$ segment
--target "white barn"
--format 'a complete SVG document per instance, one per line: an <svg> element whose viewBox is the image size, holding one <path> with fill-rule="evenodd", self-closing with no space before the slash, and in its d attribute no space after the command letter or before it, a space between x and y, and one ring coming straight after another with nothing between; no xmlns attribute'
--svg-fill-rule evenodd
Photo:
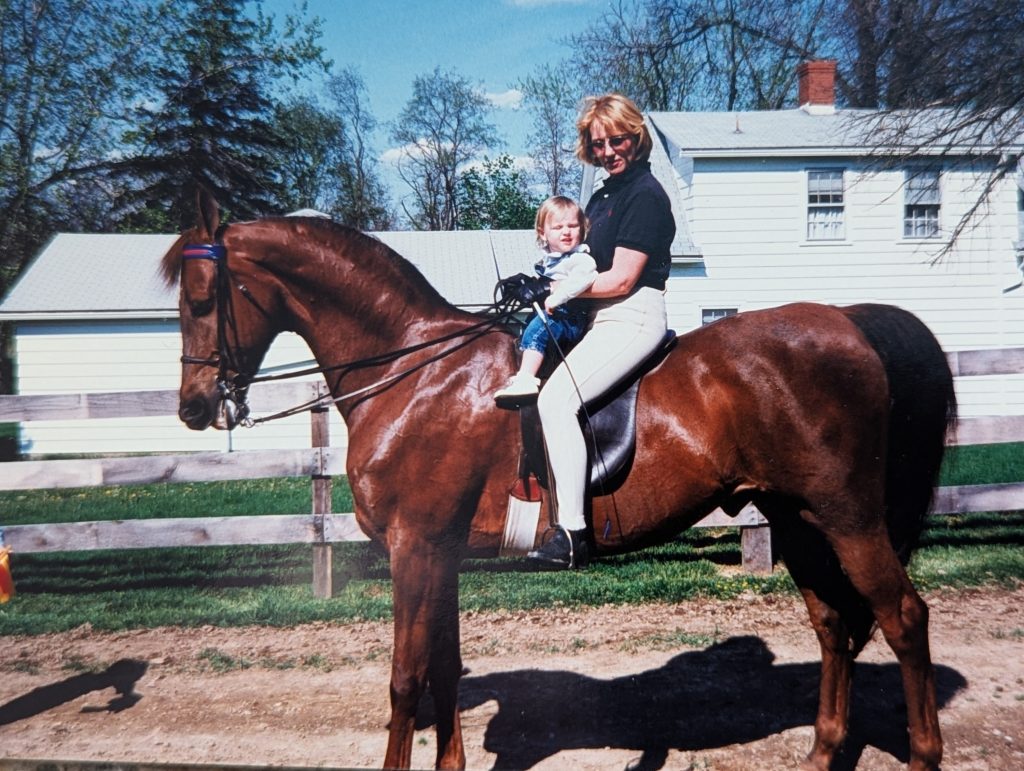
<svg viewBox="0 0 1024 771"><path fill-rule="evenodd" d="M988 159L974 155L923 151L913 166L878 169L862 136L863 113L835 109L831 97L831 71L814 65L802 71L801 93L825 95L789 111L727 113L653 113L647 116L656 138L651 165L672 199L678 228L667 298L671 325L681 333L730 313L803 300L831 303L882 302L902 306L922 317L948 351L1024 346L1024 288L1007 290L1018 283L1024 215L1020 180L1005 177L949 253L936 260L954 227L973 202ZM60 234L45 248L0 305L0 319L14 323L18 391L23 394L175 388L179 378L176 292L161 283L156 266L175 236ZM120 452L309 446L308 422L303 416L249 430L194 433L172 418L26 424L23 431L23 451L33 454ZM529 270L537 251L530 231L382 232L378 236L416 265L450 302L470 308L490 303L496 277ZM1024 376L992 376L957 382L963 416L1024 414ZM303 342L288 334L267 354L267 367L310 358ZM335 417L331 444L344 445L344 431ZM583 198L588 198L595 180L585 179Z"/></svg>

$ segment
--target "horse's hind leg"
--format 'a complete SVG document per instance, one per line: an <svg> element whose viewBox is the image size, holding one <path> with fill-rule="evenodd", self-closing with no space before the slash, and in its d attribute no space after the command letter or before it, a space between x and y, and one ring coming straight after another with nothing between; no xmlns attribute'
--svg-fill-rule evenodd
<svg viewBox="0 0 1024 771"><path fill-rule="evenodd" d="M882 633L897 657L901 669L907 706L910 749L910 768L914 771L938 769L942 754L942 741L938 722L934 675L928 641L928 608L914 588L891 546L883 525L874 532L834 535L830 539L844 569L854 587L867 601Z"/></svg>
<svg viewBox="0 0 1024 771"><path fill-rule="evenodd" d="M458 581L458 549L449 545L439 546L417 536L406 533L391 535L391 568L393 583L395 633L391 680L391 715L388 744L384 762L386 768L410 768L417 708L428 683L437 709L437 768L462 769L465 763L457 701L458 683L462 667L459 648Z"/></svg>
<svg viewBox="0 0 1024 771"><path fill-rule="evenodd" d="M804 600L820 646L822 661L814 744L805 761L805 768L823 770L829 768L847 735L853 660L867 638L874 619L842 573L835 553L821 534L801 519L794 509L785 510L778 508L771 517L774 540L786 565ZM768 515L772 511L766 504L762 508Z"/></svg>

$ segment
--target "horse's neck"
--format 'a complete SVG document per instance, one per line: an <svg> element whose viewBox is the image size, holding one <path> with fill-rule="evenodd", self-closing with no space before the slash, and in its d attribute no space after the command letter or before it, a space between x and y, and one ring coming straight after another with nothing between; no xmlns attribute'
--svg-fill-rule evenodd
<svg viewBox="0 0 1024 771"><path fill-rule="evenodd" d="M287 275L282 276L293 329L306 341L319 365L326 369L354 363L358 364L339 378L339 369L326 373L327 381L335 397L382 383L438 352L444 345L429 347L387 363L362 366L363 362L436 339L471 326L477 319L445 302L422 278L395 264L374 265L375 269L347 264L318 267L314 260L296 260Z"/></svg>

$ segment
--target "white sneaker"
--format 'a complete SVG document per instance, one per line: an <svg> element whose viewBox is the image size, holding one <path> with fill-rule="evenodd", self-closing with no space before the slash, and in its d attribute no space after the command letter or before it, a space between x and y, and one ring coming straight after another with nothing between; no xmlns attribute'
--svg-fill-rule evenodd
<svg viewBox="0 0 1024 771"><path fill-rule="evenodd" d="M540 382L538 378L524 373L518 373L510 379L506 386L496 391L494 396L497 406L508 409L513 409L535 401L539 393Z"/></svg>

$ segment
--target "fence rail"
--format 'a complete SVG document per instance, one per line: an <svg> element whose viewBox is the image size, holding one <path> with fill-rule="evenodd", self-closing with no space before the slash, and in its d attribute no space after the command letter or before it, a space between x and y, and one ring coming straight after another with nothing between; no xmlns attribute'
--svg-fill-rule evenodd
<svg viewBox="0 0 1024 771"><path fill-rule="evenodd" d="M312 544L316 596L332 595L331 543L365 540L351 513L331 513L331 477L345 473L345 448L330 447L327 410L311 412L311 447L307 449L196 453L59 460L29 460L0 464L0 490L215 481L269 477L310 477L313 490L310 514L183 518L0 526L0 541L19 553L212 545ZM17 422L165 416L177 413L177 390L146 391L12 396L0 396L0 422ZM1024 508L1024 483L938 488L933 512L939 515ZM753 572L771 571L771 546L766 521L753 506L748 506L734 519L717 510L696 525L705 527L740 526L744 568ZM955 377L1024 373L1024 348L953 352L947 355ZM973 445L1024 441L1024 416L962 418L948 444ZM325 392L322 382L265 383L253 389L250 400L255 412L265 413L307 402Z"/></svg>

